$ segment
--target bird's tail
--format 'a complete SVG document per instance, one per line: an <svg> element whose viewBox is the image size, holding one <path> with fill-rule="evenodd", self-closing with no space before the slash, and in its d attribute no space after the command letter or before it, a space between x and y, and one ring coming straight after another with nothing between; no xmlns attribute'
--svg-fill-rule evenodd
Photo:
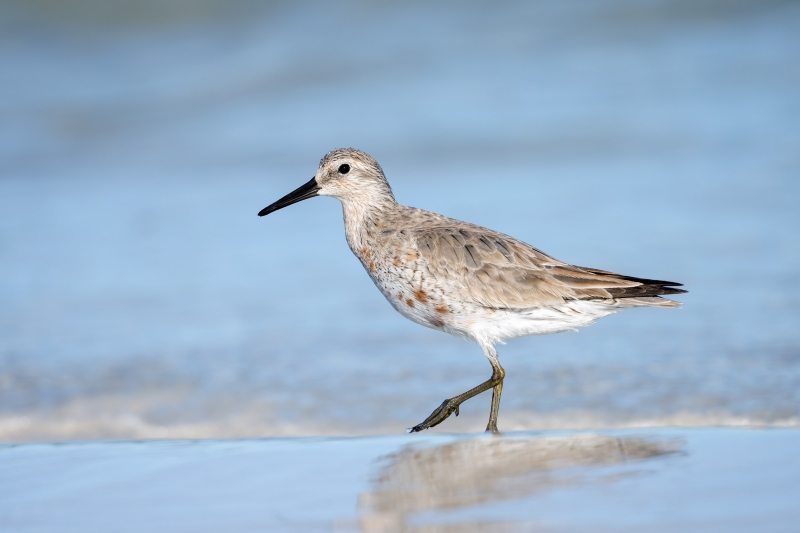
<svg viewBox="0 0 800 533"><path fill-rule="evenodd" d="M626 307L645 306L651 306L671 308L681 307L682 303L661 297L665 295L681 294L689 292L680 288L683 284L675 282L642 278L622 275L610 272L591 268L579 267L596 275L631 282L631 285L603 287L620 306Z"/></svg>

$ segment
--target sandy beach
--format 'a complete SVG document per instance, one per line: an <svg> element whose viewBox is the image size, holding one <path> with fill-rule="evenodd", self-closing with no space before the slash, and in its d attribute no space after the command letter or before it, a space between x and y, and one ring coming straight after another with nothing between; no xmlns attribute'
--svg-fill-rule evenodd
<svg viewBox="0 0 800 533"><path fill-rule="evenodd" d="M481 435L388 436L347 438L283 438L228 440L159 440L15 444L0 446L0 530L19 532L162 532L349 531L382 532L602 531L793 532L800 521L800 452L800 431L792 429L671 429L624 431L513 433L497 438Z"/></svg>

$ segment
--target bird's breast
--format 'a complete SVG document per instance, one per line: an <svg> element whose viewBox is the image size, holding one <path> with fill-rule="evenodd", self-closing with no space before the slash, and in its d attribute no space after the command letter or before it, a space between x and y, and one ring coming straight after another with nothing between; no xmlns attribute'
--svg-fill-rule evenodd
<svg viewBox="0 0 800 533"><path fill-rule="evenodd" d="M353 250L356 255L375 284L394 308L404 316L417 323L436 329L443 329L452 318L454 307L448 300L445 288L438 285L436 280L426 266L418 251L412 248L382 248L360 245Z"/></svg>

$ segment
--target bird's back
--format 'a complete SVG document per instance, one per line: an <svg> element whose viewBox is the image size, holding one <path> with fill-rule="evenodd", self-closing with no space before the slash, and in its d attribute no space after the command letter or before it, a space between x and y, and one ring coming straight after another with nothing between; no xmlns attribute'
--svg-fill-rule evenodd
<svg viewBox="0 0 800 533"><path fill-rule="evenodd" d="M460 292L449 296L495 308L511 308L516 309L557 305L570 300L649 298L642 305L671 305L660 296L687 292L678 288L679 283L628 276L593 268L574 266L554 258L534 247L510 236L479 226L419 209L399 206L385 230L383 248L418 253L420 257L414 266L424 269L423 274L450 286L460 287Z"/></svg>

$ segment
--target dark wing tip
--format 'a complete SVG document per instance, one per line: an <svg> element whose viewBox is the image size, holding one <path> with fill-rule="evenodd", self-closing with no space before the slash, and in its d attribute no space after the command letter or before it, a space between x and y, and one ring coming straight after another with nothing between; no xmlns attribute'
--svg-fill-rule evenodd
<svg viewBox="0 0 800 533"><path fill-rule="evenodd" d="M678 288L684 284L676 282L643 278L623 275L597 269L578 267L579 268L600 275L604 275L637 283L640 285L629 287L620 287L604 288L615 298L630 298L682 294L687 293L687 290Z"/></svg>
<svg viewBox="0 0 800 533"><path fill-rule="evenodd" d="M682 294L687 293L690 291L683 289L679 289L666 286L663 286L664 294ZM682 284L677 284L680 285Z"/></svg>

